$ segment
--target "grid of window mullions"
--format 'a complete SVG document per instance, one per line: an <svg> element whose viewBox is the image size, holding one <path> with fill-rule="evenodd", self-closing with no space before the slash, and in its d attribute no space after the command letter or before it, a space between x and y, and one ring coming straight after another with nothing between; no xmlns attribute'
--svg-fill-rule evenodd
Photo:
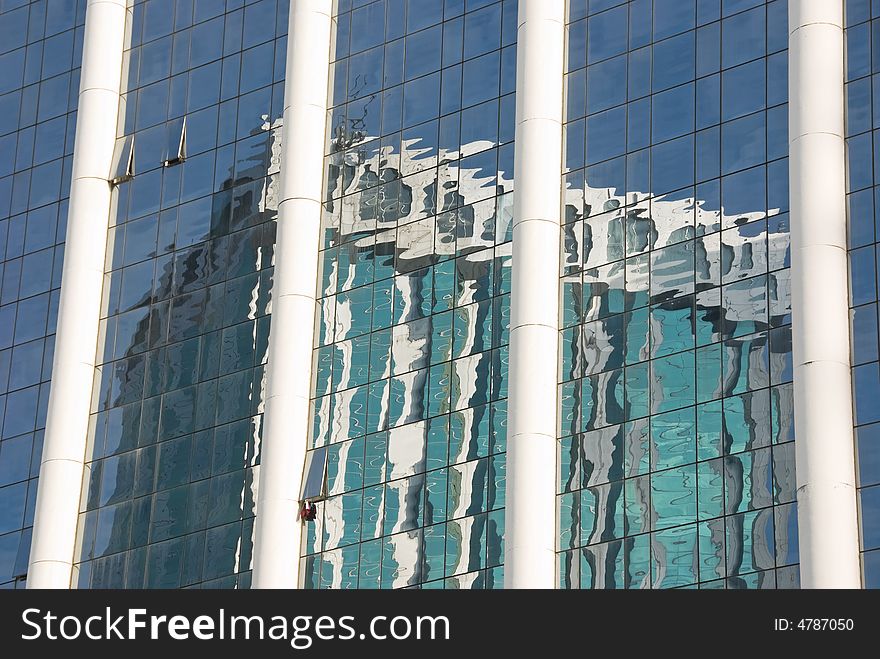
<svg viewBox="0 0 880 659"><path fill-rule="evenodd" d="M116 216L109 232L102 343L96 375L91 461L85 481L80 526L80 585L96 587L247 587L250 577L250 555L265 362L269 327L268 309L277 204L278 146L288 2L257 0L229 4L164 0L135 3L130 49L125 52L128 78L119 135L134 135L134 177L117 185ZM177 149L183 116L186 122L186 158L163 150L170 134Z"/></svg>
<svg viewBox="0 0 880 659"><path fill-rule="evenodd" d="M846 76L847 200L849 259L854 415L857 455L857 479L860 521L863 579L864 587L873 588L880 586L880 473L878 459L880 455L880 418L877 414L876 401L880 386L880 376L877 303L878 297L878 240L876 226L877 195L880 188L876 187L877 122L877 102L874 97L877 86L876 46L872 36L877 32L880 9L863 0L848 0L846 4Z"/></svg>
<svg viewBox="0 0 880 659"><path fill-rule="evenodd" d="M365 516L360 530L342 535L307 526L306 585L357 587L444 586L451 587L500 585L500 572L486 569L500 564L503 515L503 440L509 274L509 223L512 170L513 73L516 2L485 1L447 4L411 2L356 2L351 18L340 6L328 141L324 268L315 381L316 442L329 441L320 410L335 399L367 386L382 391L380 399L369 397L364 406L382 410L395 405L395 382L424 382L424 412L393 414L367 429L365 465L379 459L377 482L387 512L374 541L365 527L377 524L368 506L372 484L361 490L361 471L348 484L336 486L326 504L332 516ZM402 472L393 458L395 435L411 432L417 445L419 428L443 426L439 441L422 435L423 448ZM410 482L419 518L389 519L388 497ZM371 49L385 59L383 80L365 84L358 64L371 56ZM462 507L460 496L443 482L456 476L479 492L484 503ZM468 69L485 76L485 61L494 72L481 96L468 96ZM369 316L360 328L346 314L341 332L339 320L353 300L363 298ZM412 547L416 567L397 566L393 557L395 541ZM479 374L456 404L457 364L462 375ZM332 451L362 441L360 437L329 436ZM413 111L411 100L426 93L436 109ZM468 551L453 546L459 536L479 541ZM430 335L427 351L413 350L413 339ZM482 418L481 426L465 430L465 416ZM365 35L371 20L380 26L374 38ZM377 447L371 460L370 442L381 444L387 434L390 445ZM472 30L485 30L487 39L468 39ZM423 68L425 49L438 58ZM468 437L456 439L449 421ZM473 176L483 168L483 183Z"/></svg>
<svg viewBox="0 0 880 659"><path fill-rule="evenodd" d="M26 581L35 503L51 374L73 148L85 5L77 2L51 3L11 0L0 4L0 502L0 588L24 588Z"/></svg>
<svg viewBox="0 0 880 659"><path fill-rule="evenodd" d="M781 2L767 3L766 15L763 0L736 3L669 3L661 0L624 2L623 0L585 4L574 0L570 4L568 56L571 63L567 67L567 107L568 107L566 164L572 171L585 165L588 169L575 171L564 176L569 189L583 186L585 170L587 181L610 181L597 183L599 189L624 179L606 168L613 160L603 162L603 158L618 158L627 153L626 190L640 190L640 195L627 195L626 205L598 217L591 198L580 197L587 220L567 226L563 240L563 262L566 264L562 274L563 287L563 327L572 327L561 332L562 360L559 377L563 382L588 375L586 381L608 380L620 375L620 419L602 419L616 397L611 384L606 391L594 385L593 397L581 401L567 393L570 387L564 384L561 389L563 428L586 435L571 435L563 439L561 465L564 465L565 445L575 454L588 449L578 449L577 439L613 430L616 426L589 432L604 425L625 421L626 427L646 423L646 443L650 434L647 427L664 418L684 415L691 419L692 440L699 441L698 409L717 406L719 415L731 401L742 400L743 395L767 397L767 413L770 409L771 392L775 406L787 400L790 408L790 384L779 384L791 379L790 366L785 366L790 361L790 330L785 325L790 319L785 288L778 291L778 298L774 300L773 274L785 278L787 265L787 215L773 215L787 209L785 180L787 176L787 161L778 159L769 171L769 204L767 199L760 199L756 214L738 219L742 214L728 216L722 225L720 212L714 222L708 209L728 207L730 201L718 193L717 176L722 175L733 182L734 176L749 176L750 170L742 168L759 164L752 172L763 173L764 161L785 156L784 124L787 110L785 105L772 106L775 103L785 103L784 93L774 95L774 88L784 87L786 7ZM578 533L579 506L572 508L572 497L586 499L590 489L577 490L560 498L562 517L574 525L561 531L561 549L627 536L612 543L584 549L584 556L572 564L571 557L578 554L561 554L560 584L569 587L680 587L701 581L732 576L726 587L742 587L752 580L752 586L775 587L772 570L769 583L762 573L740 578L749 568L724 567L725 552L723 540L720 573L701 569L698 576L676 580L676 574L664 584L662 576L673 566L657 561L658 534L677 532L684 535L675 542L687 544L687 533L693 534L692 547L696 549L697 526L660 530L655 519L634 529L627 527L628 519L621 520L615 529L613 505L609 512L600 506L593 517L600 524L607 517L602 534ZM646 397L650 381L659 386L660 367L666 362L681 361L680 367L695 370L690 394L685 393L680 401L660 410L655 400L638 406L642 410L630 415L628 402L632 397L627 393L630 383L645 392ZM768 151L754 163L725 163L724 142L733 145L743 143L742 135L736 137L733 130L727 137L717 127L722 118L728 121L723 126L750 121L767 113L767 122L762 142ZM790 435L781 428L772 429L774 461L780 460L779 473L772 494L768 485L765 493L753 502L759 508L793 501L793 444L775 444ZM755 446L740 445L739 452L719 449L713 461L694 464L698 459L696 446L686 452L695 454L688 459L678 456L686 465L673 468L667 459L655 466L656 454L651 454L645 473L655 476L674 472L676 469L694 469L692 481L698 481L697 468L708 469L713 464L721 470L732 459L745 459L766 453L769 468L769 456L771 456L769 418L761 421L768 424L766 447L756 453L741 452ZM764 290L761 314L755 318L758 322L737 329L735 321L724 326L724 291L749 286L751 280ZM642 153L648 154L650 149L662 149L681 141L692 155L683 159L692 164L692 173L676 184L666 171L673 161L634 176L639 170L632 165L637 164L638 149L646 148ZM621 80L626 80L626 59L629 58L631 77L642 53L649 54L642 59L650 63L644 88L633 88L631 83L628 92L625 84L619 92L610 89L610 96L624 105L615 106L615 101L602 102L609 91L600 80L584 85L584 71L594 71L615 61L623 61L622 74L608 79L619 88ZM735 390L728 381L729 376L722 375L722 350L728 353L725 370L738 360L731 362L730 349L759 357L758 368L747 369L753 371L746 382L746 394L740 393L742 384L735 384ZM721 522L722 527L741 517L743 508L732 499L730 484L720 488L720 501L714 515L725 515L708 522L700 521L700 528ZM737 101L736 94L754 86L743 86L744 79L735 85L731 72L748 71L750 76L757 66L767 75L761 75L762 92L757 99L761 104ZM648 233L648 226L639 227L639 218L655 217L654 202L658 207L677 203L692 217L682 225L685 216L662 218L667 222L654 234ZM614 262L614 257L597 260L590 254L596 228L606 223L621 222L618 234L600 232L596 247L611 246L614 240L619 242L619 259L625 260ZM713 241L716 255L720 248L722 257L713 268L721 266L725 272L713 274L711 279L701 283L699 263L713 249L702 247L706 241ZM694 142L687 135L708 136L716 141L714 182L712 173L700 164L701 150L709 142ZM684 98L693 95L692 110L678 117L665 112L661 101L670 98L674 101L669 107L681 106L675 94ZM693 52L690 77L687 76L687 66L679 79L663 83L662 78L681 63L683 53ZM699 394L701 366L717 361L716 373L708 379L714 395ZM777 533L791 536L793 527L786 530L794 518L790 505L778 509ZM716 127L707 121L701 96L713 89L719 100L713 115ZM635 496L632 488L639 478L613 482L604 487L591 481L589 488L618 488L622 499L625 490L628 497ZM615 583L615 570L600 565L619 560L622 567L626 553L625 582ZM620 127L596 121L584 131L580 127L584 120L579 120L586 113L587 122L617 114ZM753 34L742 34L743 27L756 15L767 21L766 43L763 24L752 30ZM620 559L605 555L600 562L595 552L604 547L610 552L622 541ZM693 515L691 523L696 520L701 501L696 482L693 483ZM780 564L788 566L791 560L784 542L778 551ZM685 184L693 186L696 181L696 199L703 200L694 204L694 187L672 195L664 193ZM667 48L667 61L664 65L657 57L658 48L662 49L667 44L676 44L676 48ZM569 415L583 407L583 421L575 419L577 423L569 429ZM760 48L751 57L761 59L750 59L748 47L756 36L761 39ZM603 295L590 295L590 287L602 287L604 281L611 289ZM633 542L651 543L653 549L643 548L648 553L640 557ZM614 151L601 141L608 141L607 135L620 136ZM587 312L585 328L595 328L581 336L576 324L584 321L584 312ZM635 367L645 372L640 379L623 376ZM724 37L736 42L742 52L728 50ZM772 558L759 562L762 569L776 567L776 561ZM692 270L690 278L679 269L675 270L676 262ZM645 567L637 579L629 565ZM621 39L607 38L615 29L622 30ZM656 196L650 202L646 193L650 189L665 196ZM590 364L590 350L593 357L603 356L597 366ZM653 280L656 273L663 272L664 276L656 287ZM579 458L584 467L592 464L586 454ZM611 453L602 455L607 473ZM792 568L784 568L786 582L792 578ZM772 508L766 507L750 515L770 513ZM620 444L614 451L629 451L629 445ZM631 536L640 531L652 531L653 535ZM681 277L676 280L675 273L684 274L684 289L681 288ZM631 342L631 326L640 339ZM708 363L705 358L711 351L718 354ZM724 585L724 579L700 587ZM774 412L774 425L785 404ZM654 77L654 96L644 96L650 93L652 76ZM668 123L680 126L672 133L668 131ZM623 465L613 467L622 479ZM680 429L681 420L673 420L672 428ZM689 398L700 404L698 407L688 407ZM700 334L700 323L706 324L709 330ZM738 23L731 34L724 34L728 27ZM591 152L591 139L601 143ZM765 70L764 61L778 64ZM654 578L651 578L650 562L654 560ZM573 102L584 109L572 112ZM709 300L721 292L718 300L708 305ZM661 76L660 92L658 94L657 75ZM764 209L769 207L769 228ZM767 273L771 275L771 286L767 288ZM590 100L590 95L598 97L600 104ZM698 519L703 520L707 514L701 510ZM568 216L569 223L582 215ZM584 267L583 284L578 270ZM602 415L595 417L595 409L601 409ZM588 69L578 69L586 60ZM602 584L602 575L612 575ZM744 278L756 273L759 275L750 280ZM728 256L738 248L740 255ZM672 346L668 347L670 331L672 335ZM736 394L737 398L727 399L727 395ZM654 510L646 501L646 510ZM610 220L616 213L620 220ZM687 522L687 515L677 523ZM620 280L611 272L616 269ZM592 39L594 26L597 39ZM647 501L651 500L651 492L647 493ZM721 323L716 312L721 311ZM630 49L625 48L629 37ZM678 322L673 316L682 315ZM736 89L734 96L727 92ZM779 129L783 129L780 143ZM631 286L630 276L635 275ZM783 75L778 75L780 65ZM572 489L571 483L564 490ZM583 145L586 139L586 155ZM663 254L671 255L664 260ZM758 185L759 190L767 184ZM650 56L653 48L655 57ZM633 350L631 344L640 350Z"/></svg>

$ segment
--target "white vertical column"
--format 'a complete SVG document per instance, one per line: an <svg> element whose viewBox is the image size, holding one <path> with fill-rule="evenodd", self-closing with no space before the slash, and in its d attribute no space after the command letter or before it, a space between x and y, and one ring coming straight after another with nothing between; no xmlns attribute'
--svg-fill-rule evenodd
<svg viewBox="0 0 880 659"><path fill-rule="evenodd" d="M111 186L108 181L115 144L126 24L126 0L89 0L87 5L67 229L51 387L38 490L27 584L29 588L70 588L91 401L100 317L108 223L111 205Z"/></svg>
<svg viewBox="0 0 880 659"><path fill-rule="evenodd" d="M789 112L794 390L798 514L801 584L805 588L860 588L859 543L855 481L850 355L845 187L843 0L789 0Z"/></svg>
<svg viewBox="0 0 880 659"><path fill-rule="evenodd" d="M333 0L291 0L286 69L281 167L281 191L276 244L267 384L254 546L253 588L298 588L301 526L298 516L299 492L311 425L309 408L315 327L324 153Z"/></svg>
<svg viewBox="0 0 880 659"><path fill-rule="evenodd" d="M520 0L518 24L514 216L509 378L507 472L505 524L505 588L551 588L555 587L557 410L559 285L565 0Z"/></svg>

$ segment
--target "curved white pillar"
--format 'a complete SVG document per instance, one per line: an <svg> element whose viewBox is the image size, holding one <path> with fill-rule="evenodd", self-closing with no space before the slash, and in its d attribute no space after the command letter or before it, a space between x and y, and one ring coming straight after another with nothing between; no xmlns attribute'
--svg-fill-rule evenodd
<svg viewBox="0 0 880 659"><path fill-rule="evenodd" d="M801 583L803 588L859 588L861 584L854 453L850 353L845 185L843 0L789 0L789 112L793 336L797 490Z"/></svg>
<svg viewBox="0 0 880 659"><path fill-rule="evenodd" d="M28 588L70 588L71 580L97 347L109 216L111 207L111 186L108 182L116 136L126 24L126 0L89 0L86 15L81 76L66 238L51 387L38 490L27 584Z"/></svg>
<svg viewBox="0 0 880 659"><path fill-rule="evenodd" d="M333 0L291 0L286 70L281 168L281 199L278 218L266 397L254 545L253 588L298 588L302 523L298 519L299 493L304 461L311 429L310 400L318 279L323 172Z"/></svg>
<svg viewBox="0 0 880 659"><path fill-rule="evenodd" d="M555 587L557 414L559 285L565 0L520 0L518 22L514 213L513 224L513 263L511 309L505 533L505 588L551 588Z"/></svg>

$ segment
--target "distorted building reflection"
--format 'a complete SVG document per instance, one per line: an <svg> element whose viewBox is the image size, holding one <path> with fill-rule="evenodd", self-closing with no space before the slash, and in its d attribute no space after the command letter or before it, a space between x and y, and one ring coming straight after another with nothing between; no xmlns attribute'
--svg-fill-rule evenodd
<svg viewBox="0 0 880 659"><path fill-rule="evenodd" d="M720 579L730 588L777 586L773 571L779 555L784 565L797 555L795 491L788 286L790 261L787 216L777 209L729 212L716 199L697 199L683 195L620 194L620 187L593 187L566 187L562 285L563 313L561 381L560 504L562 549L583 548L561 554L561 586L592 588L648 588L687 586Z"/></svg>
<svg viewBox="0 0 880 659"><path fill-rule="evenodd" d="M545 73L564 78L562 160L517 169L517 185L547 181L521 173L538 171L561 184L560 285L542 293L560 301L556 505L556 585L562 589L791 588L800 587L796 492L789 183L789 29L787 0L566 0L564 70ZM499 588L503 586L517 97L518 0L338 0L333 6L327 111L294 120L324 136L316 321L311 373L281 373L311 387L308 431L290 431L291 446L306 442L316 481L313 520L291 509L290 528L302 537L300 552L285 549L303 588ZM263 435L276 251L296 230L277 243L285 112L297 105L285 96L290 0L131 0L127 26L108 233L97 352L71 586L83 588L250 588L261 461L293 413L281 407ZM0 548L0 587L25 587L51 380L67 224L86 2L0 1ZM880 336L874 94L870 2L846 3L846 137L851 349L863 584L877 585L880 561ZM308 360L310 330L276 326L272 342L288 339L300 365ZM303 205L282 220L311 227ZM318 169L291 167L300 176L318 181ZM312 267L297 284L312 291Z"/></svg>
<svg viewBox="0 0 880 659"><path fill-rule="evenodd" d="M496 165L496 143L484 140L462 145L459 151L436 147L436 137L414 138L396 149L361 135L360 142L328 156L322 317L319 332L327 347L319 349L315 409L315 445L330 443L328 492L322 519L308 531L307 551L324 551L306 559L309 586L335 587L404 587L458 574L473 573L448 585L472 586L487 579L486 567L500 564L500 506L503 500L503 406L493 402L503 396L505 366L500 348L506 343L507 299L497 295L509 290L512 171L508 165ZM461 152L491 154L467 167ZM338 129L331 147L345 142Z"/></svg>

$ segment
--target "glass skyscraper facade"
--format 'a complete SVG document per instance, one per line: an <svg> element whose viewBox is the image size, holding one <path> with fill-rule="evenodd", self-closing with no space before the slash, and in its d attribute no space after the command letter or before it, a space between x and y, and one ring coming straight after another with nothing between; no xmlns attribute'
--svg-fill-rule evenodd
<svg viewBox="0 0 880 659"><path fill-rule="evenodd" d="M510 281L517 3L513 1L356 0L338 4L326 165L326 193L319 328L315 362L314 447L328 447L328 495L317 522L306 527L304 581L309 587L384 588L412 586L466 588L501 584L504 489L507 355Z"/></svg>
<svg viewBox="0 0 880 659"><path fill-rule="evenodd" d="M560 395L560 586L590 588L700 587L761 588L798 584L794 466L788 238L787 85L787 6L781 1L700 2L696 1L569 2L567 52Z"/></svg>
<svg viewBox="0 0 880 659"><path fill-rule="evenodd" d="M559 181L559 287L542 293L559 302L556 406L539 412L556 418L555 503L555 588L798 588L806 559L799 542L795 425L796 339L789 155L790 0L112 0L126 15L107 229L98 331L75 527L69 584L73 588L249 588L260 538L283 537L300 588L503 588L505 581L505 515L514 498L506 470L510 444L508 395L513 385L511 332L516 313L515 195L548 177ZM86 145L74 145L84 34L93 0L0 0L0 587L26 585L52 369L73 163ZM270 323L279 293L281 241L279 226L305 227L303 211L284 212L294 176L284 138L301 140L306 116L292 112L296 57L329 71L325 107L305 132L324 134L320 230L315 286L311 370L284 375L308 383L309 428L283 428L321 484L306 497L298 467L288 475L298 498L315 501L315 519L301 519L295 501L282 535L260 534L258 501L271 486L260 473L268 442L274 343L292 336L297 327ZM827 0L845 5L847 189L853 396L863 586L880 588L880 362L875 173L877 2ZM541 71L562 80L561 162L515 162L529 110L523 99L526 5L557 8L565 51L561 69ZM292 51L295 21L314 15L331 24L329 49Z"/></svg>
<svg viewBox="0 0 880 659"><path fill-rule="evenodd" d="M876 403L880 394L880 365L878 361L878 272L877 268L878 234L875 228L875 201L878 197L876 162L880 152L875 129L880 125L880 105L872 86L878 84L875 74L880 70L880 51L875 54L880 8L869 2L850 0L847 4L846 42L847 46L846 81L847 123L846 127L849 174L847 191L849 236L850 288L854 407L858 456L858 477L861 526L861 545L866 587L880 587L880 486L880 417Z"/></svg>
<svg viewBox="0 0 880 659"><path fill-rule="evenodd" d="M27 570L54 345L75 128L85 4L71 1L4 0L0 5L0 255L2 259L0 303L0 429L0 588L22 587Z"/></svg>
<svg viewBox="0 0 880 659"><path fill-rule="evenodd" d="M259 460L263 371L268 337L278 162L272 163L273 145L280 131L272 126L281 111L288 6L275 0L224 2L151 1L135 3L123 68L127 71L118 132L120 144L133 135L135 177L115 186L108 242L105 287L90 433L79 528L78 587L247 587L254 509L254 468ZM184 130L186 161L163 167L179 144Z"/></svg>

